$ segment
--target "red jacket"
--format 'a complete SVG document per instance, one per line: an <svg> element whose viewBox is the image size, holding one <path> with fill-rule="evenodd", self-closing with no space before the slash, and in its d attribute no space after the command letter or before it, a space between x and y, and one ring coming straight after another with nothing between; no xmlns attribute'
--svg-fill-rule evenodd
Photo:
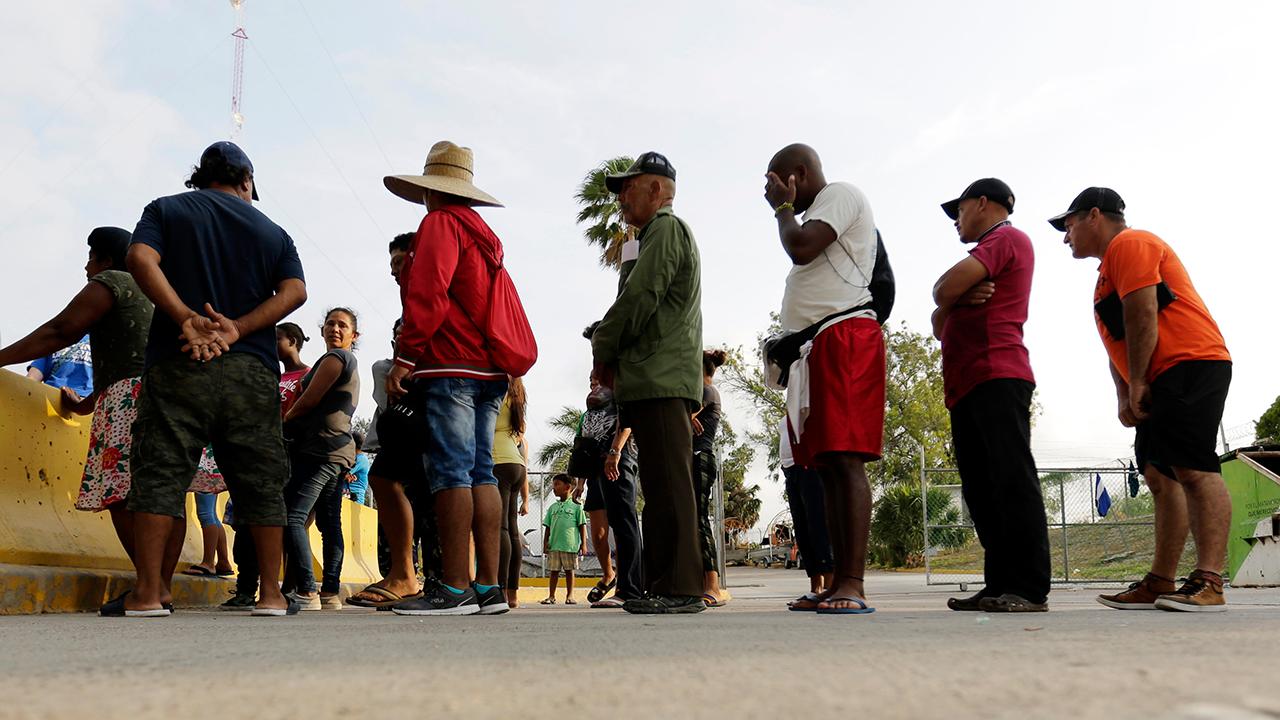
<svg viewBox="0 0 1280 720"><path fill-rule="evenodd" d="M429 213L422 220L402 269L401 290L403 324L397 347L395 363L413 370L412 377L455 377L485 379L506 379L506 374L496 368L479 324L486 315L492 281L492 265L502 263L503 251L501 242L479 215L468 206L452 205Z"/></svg>

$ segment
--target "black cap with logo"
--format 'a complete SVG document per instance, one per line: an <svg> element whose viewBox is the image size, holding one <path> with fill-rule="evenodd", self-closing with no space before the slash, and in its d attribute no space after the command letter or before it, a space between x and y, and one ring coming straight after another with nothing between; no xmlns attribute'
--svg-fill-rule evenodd
<svg viewBox="0 0 1280 720"><path fill-rule="evenodd" d="M975 181L968 186L958 198L942 204L942 209L950 219L954 220L958 219L958 208L961 201L968 199L973 199L984 197L1005 207L1011 215L1013 211L1015 198L1012 191L1007 184L996 178L984 178Z"/></svg>
<svg viewBox="0 0 1280 720"><path fill-rule="evenodd" d="M651 174L666 177L674 181L676 177L675 169L664 155L650 150L640 155L624 173L606 175L605 181L606 187L609 191L615 194L621 192L624 181L629 178L645 174Z"/></svg>
<svg viewBox="0 0 1280 720"><path fill-rule="evenodd" d="M1121 197L1113 189L1102 187L1090 187L1079 193L1069 206L1068 210L1048 220L1051 225L1059 231L1065 232L1065 218L1080 212L1086 212L1096 207L1102 212L1124 216L1125 204Z"/></svg>

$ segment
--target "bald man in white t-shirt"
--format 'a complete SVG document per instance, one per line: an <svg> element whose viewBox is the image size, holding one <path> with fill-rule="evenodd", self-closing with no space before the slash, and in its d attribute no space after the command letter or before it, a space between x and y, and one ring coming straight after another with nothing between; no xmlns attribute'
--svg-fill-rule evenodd
<svg viewBox="0 0 1280 720"><path fill-rule="evenodd" d="M781 315L784 330L794 333L815 325L820 326L807 356L808 415L790 418L796 463L819 471L829 512L835 576L816 611L825 614L863 614L875 610L866 603L863 583L872 500L864 463L881 458L885 387L885 347L878 318L869 305L872 299L870 287L877 250L874 216L866 196L850 183L826 181L818 154L807 145L795 144L782 149L770 161L765 196L775 214L781 243L794 265L787 280ZM802 212L803 224L795 217Z"/></svg>

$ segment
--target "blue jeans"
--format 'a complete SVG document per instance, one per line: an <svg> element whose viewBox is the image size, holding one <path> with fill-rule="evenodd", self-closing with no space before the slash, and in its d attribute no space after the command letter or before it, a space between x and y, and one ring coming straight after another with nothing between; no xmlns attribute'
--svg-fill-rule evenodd
<svg viewBox="0 0 1280 720"><path fill-rule="evenodd" d="M201 493L199 492L195 494L195 503L197 514L201 527L204 528L216 526L221 527L222 523L218 520L216 509L217 495L212 493Z"/></svg>
<svg viewBox="0 0 1280 720"><path fill-rule="evenodd" d="M284 491L288 523L284 536L284 546L289 565L289 570L298 592L308 594L315 591L316 587L312 564L312 557L306 525L310 513L314 508L317 528L321 531L323 552L323 575L321 593L337 593L340 588L340 577L344 555L344 543L341 524L342 478L346 471L339 463L294 456L291 460L291 477Z"/></svg>
<svg viewBox="0 0 1280 720"><path fill-rule="evenodd" d="M493 471L492 449L497 416L508 387L507 380L492 381L463 378L434 378L420 381L423 392L426 419L429 427L426 455L430 469L429 486L433 494L445 490L498 484Z"/></svg>

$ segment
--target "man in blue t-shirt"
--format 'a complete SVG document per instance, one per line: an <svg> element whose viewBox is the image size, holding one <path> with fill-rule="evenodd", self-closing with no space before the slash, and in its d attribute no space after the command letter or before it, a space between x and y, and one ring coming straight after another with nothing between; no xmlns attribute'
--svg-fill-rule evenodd
<svg viewBox="0 0 1280 720"><path fill-rule="evenodd" d="M280 421L275 324L306 300L303 270L291 237L250 203L257 198L252 164L239 146L223 141L206 148L186 185L194 191L160 198L146 206L133 234L126 265L156 308L146 351L146 365L133 440L132 483L127 507L134 512L136 587L130 594L102 608L102 615L160 616L169 600L169 579L185 533L185 494L202 448L210 444L235 505L238 522L252 532L262 581L254 615L296 614L298 606L285 600L277 585L282 552L282 528L286 523L283 489L288 473Z"/></svg>

